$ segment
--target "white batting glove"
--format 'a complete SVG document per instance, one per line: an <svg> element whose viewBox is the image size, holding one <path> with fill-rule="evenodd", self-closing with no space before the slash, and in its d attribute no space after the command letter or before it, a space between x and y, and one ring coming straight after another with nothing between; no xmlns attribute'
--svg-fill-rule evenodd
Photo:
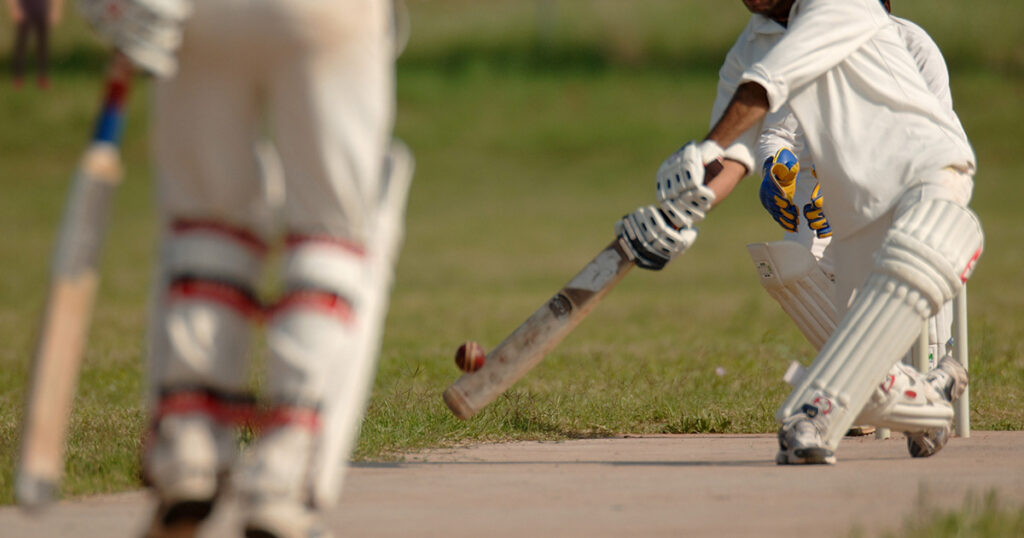
<svg viewBox="0 0 1024 538"><path fill-rule="evenodd" d="M192 0L78 0L79 8L84 17L98 33L110 40L115 48L130 58L137 67L157 76L172 76L177 68L176 52L182 41L182 25L191 12Z"/></svg>
<svg viewBox="0 0 1024 538"><path fill-rule="evenodd" d="M668 157L660 166L657 173L656 195L661 208L672 224L679 229L691 227L703 221L715 198L714 192L704 184L705 176L705 167L711 163L722 159L724 152L718 144L712 141L698 142L690 142Z"/></svg>
<svg viewBox="0 0 1024 538"><path fill-rule="evenodd" d="M660 206L673 225L678 228L691 227L703 221L715 200L714 192L706 186L707 173L716 174L720 172L723 158L741 163L749 172L753 167L753 158L748 148L740 143L736 143L723 150L716 142L708 140L703 142L690 142L668 157L659 168L657 175L656 193Z"/></svg>
<svg viewBox="0 0 1024 538"><path fill-rule="evenodd" d="M677 229L665 220L662 211L656 206L650 205L641 207L632 213L626 215L616 223L616 233L626 241L638 267L651 270L660 270L670 261L687 250L696 241L697 229L688 227Z"/></svg>

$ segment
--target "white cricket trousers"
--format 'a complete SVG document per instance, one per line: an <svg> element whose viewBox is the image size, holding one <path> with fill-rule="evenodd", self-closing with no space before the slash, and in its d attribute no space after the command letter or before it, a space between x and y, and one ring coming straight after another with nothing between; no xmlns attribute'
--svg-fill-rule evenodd
<svg viewBox="0 0 1024 538"><path fill-rule="evenodd" d="M294 497L315 488L317 498L336 498L338 480L310 487L311 467L321 466L329 475L351 445L363 404L354 396L339 395L338 387L367 385L372 376L378 342L363 342L365 333L379 340L378 303L386 282L373 262L375 223L384 160L390 141L394 112L394 48L390 0L197 0L185 27L177 74L155 83L154 148L162 232L159 273L154 294L149 345L150 386L155 418L172 414L201 414L224 426L245 421L253 412L243 405L249 380L251 328L265 322L268 353L264 391L272 410L260 415L265 427L299 431L302 449L280 458L281 449L258 442L254 445L263 483ZM283 198L271 212L256 143L269 138L279 156ZM270 304L257 297L266 254L279 237L285 237L279 296ZM279 221L270 227L266 219L273 213Z"/></svg>

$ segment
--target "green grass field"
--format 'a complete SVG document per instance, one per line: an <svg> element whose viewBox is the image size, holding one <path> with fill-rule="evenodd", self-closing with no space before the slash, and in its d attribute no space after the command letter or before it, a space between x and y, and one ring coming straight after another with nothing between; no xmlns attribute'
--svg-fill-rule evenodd
<svg viewBox="0 0 1024 538"><path fill-rule="evenodd" d="M774 411L788 391L780 376L791 359L809 362L813 351L758 284L743 245L781 236L756 200L757 181L748 179L703 227L699 242L687 255L659 273L635 271L540 366L472 421L462 423L449 414L439 395L458 375L451 356L461 341L474 338L490 349L530 314L612 238L615 219L653 198L653 174L662 159L685 141L704 135L719 63L747 18L741 3L564 0L551 2L437 0L410 2L414 35L399 65L397 132L417 154L418 171L409 207L407 241L400 261L377 379L355 458L393 459L418 448L505 439L552 439L648 432L767 432L775 430ZM974 204L986 228L986 251L969 286L973 428L1024 429L1024 288L1020 284L1024 262L1024 222L1017 206L1024 197L1024 103L1024 45L1017 32L1024 5L1016 0L975 3L900 0L896 12L920 22L943 48L949 62L956 106L979 157ZM56 36L53 87L45 93L0 82L0 379L0 502L11 502L13 457L34 329L42 307L48 259L70 172L87 137L96 104L103 49L73 17ZM145 91L133 98L124 152L129 175L118 195L104 261L103 283L73 419L64 494L74 495L137 488L137 447L145 419L140 409L145 302L153 248L153 200L148 178ZM8 68L9 46L0 42L1 67Z"/></svg>

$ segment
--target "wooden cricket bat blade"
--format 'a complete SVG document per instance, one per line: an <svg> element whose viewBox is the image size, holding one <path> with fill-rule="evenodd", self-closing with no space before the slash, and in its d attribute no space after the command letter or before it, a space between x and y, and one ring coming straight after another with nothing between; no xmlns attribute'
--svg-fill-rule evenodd
<svg viewBox="0 0 1024 538"><path fill-rule="evenodd" d="M469 419L495 399L534 367L578 325L602 299L628 272L634 265L620 239L616 238L590 261L582 270L487 355L484 365L477 371L463 375L444 391L443 399L455 416L461 419Z"/></svg>
<svg viewBox="0 0 1024 538"><path fill-rule="evenodd" d="M74 177L61 224L53 257L48 294L33 359L33 368L26 397L15 489L16 502L27 508L39 508L52 502L56 495L62 472L66 432L99 281L98 264L112 195L122 176L117 147L106 143L93 143L86 152Z"/></svg>

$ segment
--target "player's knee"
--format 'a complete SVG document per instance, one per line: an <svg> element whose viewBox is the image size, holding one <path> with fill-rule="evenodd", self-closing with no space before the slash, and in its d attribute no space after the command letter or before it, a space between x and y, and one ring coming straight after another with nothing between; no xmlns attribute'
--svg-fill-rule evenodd
<svg viewBox="0 0 1024 538"><path fill-rule="evenodd" d="M283 273L285 291L268 313L268 344L271 355L268 367L268 389L273 400L316 402L322 398L336 363L348 359L353 351L360 307L370 282L369 267L362 245L330 238L292 237L289 241Z"/></svg>
<svg viewBox="0 0 1024 538"><path fill-rule="evenodd" d="M156 341L154 352L159 355L156 362L162 365L162 378L165 383L194 383L234 388L238 377L224 362L244 355L248 346L248 326L261 315L261 308L254 291L265 247L258 239L244 231L208 221L178 221L172 224L165 246L163 261L166 287L160 326L162 334ZM170 359L164 363L162 356Z"/></svg>
<svg viewBox="0 0 1024 538"><path fill-rule="evenodd" d="M969 276L981 254L984 240L981 225L976 215L969 209L948 200L935 199L921 201L906 208L897 218L876 256L876 271L891 275L907 283L927 301L931 313L937 312L944 304L955 296Z"/></svg>

